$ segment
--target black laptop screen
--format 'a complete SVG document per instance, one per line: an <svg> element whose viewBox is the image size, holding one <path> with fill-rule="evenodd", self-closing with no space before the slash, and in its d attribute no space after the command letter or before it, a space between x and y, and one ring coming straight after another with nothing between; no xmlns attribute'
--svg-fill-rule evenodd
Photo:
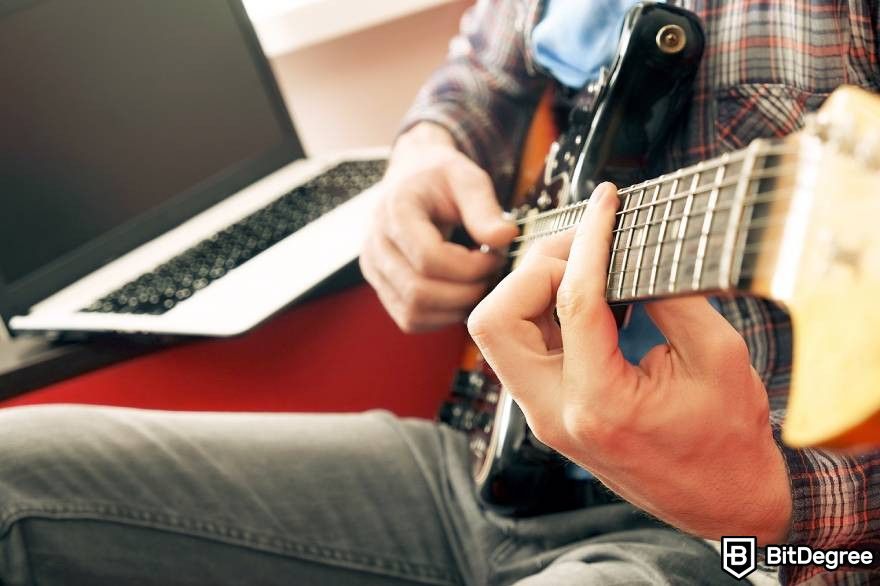
<svg viewBox="0 0 880 586"><path fill-rule="evenodd" d="M0 0L0 273L7 285L27 280L67 259L80 270L67 271L67 282L136 244L157 234L220 199L231 188L240 187L267 169L254 169L254 164L266 159L291 159L301 155L291 125L238 3L211 0L47 0L5 4ZM70 256L91 246L80 262Z"/></svg>

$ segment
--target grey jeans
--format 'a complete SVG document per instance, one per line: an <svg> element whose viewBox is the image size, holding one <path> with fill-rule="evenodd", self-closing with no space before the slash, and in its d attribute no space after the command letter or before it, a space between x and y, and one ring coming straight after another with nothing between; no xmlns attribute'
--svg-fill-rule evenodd
<svg viewBox="0 0 880 586"><path fill-rule="evenodd" d="M380 411L353 415L250 414L197 414L66 406L0 409L0 584L102 584L273 584L296 585L510 584L562 586L572 584L721 584L733 581L721 573L717 552L704 543L658 524L625 503L527 519L513 520L490 515L479 508L469 480L465 438L456 432L426 421L402 420Z"/></svg>

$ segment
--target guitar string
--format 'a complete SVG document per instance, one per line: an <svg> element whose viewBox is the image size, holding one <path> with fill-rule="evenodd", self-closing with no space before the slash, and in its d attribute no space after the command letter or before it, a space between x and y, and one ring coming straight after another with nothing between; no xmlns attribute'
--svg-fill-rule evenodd
<svg viewBox="0 0 880 586"><path fill-rule="evenodd" d="M652 264L646 266L629 269L625 268L609 272L609 276L639 272L650 270L655 267L659 270L672 267L672 263ZM761 249L781 241L781 239L775 239L775 240L756 243L743 247L741 254L744 255L760 251ZM786 224L786 218L772 218L775 221L759 222L755 222L759 224L742 231L747 232L753 229L765 229ZM675 242L691 241L700 238L700 233L680 240L665 241L666 243ZM765 219L771 219L770 217Z"/></svg>
<svg viewBox="0 0 880 586"><path fill-rule="evenodd" d="M687 219L703 219L711 213L714 214L733 210L735 207L731 201L731 205L720 205L710 208L701 209L695 212L690 212L672 216L659 217L643 223L620 227L612 230L612 234L621 234L647 228L677 221ZM513 243L526 243L562 232L574 227L578 224L581 218L570 223L548 230L530 233L524 237L513 238ZM743 203L741 207L745 208L750 205L758 205L762 203L771 203L782 198L777 196L787 190L770 190L761 194L748 203ZM708 235L717 235L720 231L713 229ZM666 243L670 241L662 241Z"/></svg>
<svg viewBox="0 0 880 586"><path fill-rule="evenodd" d="M729 226L724 226L717 229L713 229L708 232L702 232L687 234L682 237L674 236L668 239L660 240L646 240L639 243L611 249L611 253L618 253L656 246L663 246L697 239L724 236L729 232ZM771 227L768 225L764 225L758 220L751 221L747 229L749 231L756 229ZM758 205L764 202L752 202L742 205L743 208ZM703 219L709 214L702 214L702 216L688 216L689 218L698 219Z"/></svg>
<svg viewBox="0 0 880 586"><path fill-rule="evenodd" d="M663 269L663 275L671 275L672 263L662 263L657 265L653 264L635 269L627 269L615 271L609 271L606 281L606 296L612 296L617 300L624 300L647 296L662 296L662 293L683 293L709 291L713 288L703 286L704 276L700 277L698 286L694 288L691 282L684 280L679 285L677 277L675 284L668 281L657 280L653 283L635 284L636 292L632 294L633 283L627 283L625 275L652 270L656 267L657 272ZM749 268L744 268L737 273L737 280L751 278L758 274L759 267L754 262L746 263L746 256L757 254L782 241L782 237L775 239L743 245L738 254L741 258L741 264L750 264ZM768 217L763 219L774 219L775 221L762 222L762 229L783 225L786 219ZM719 268L720 264L710 263L708 272L704 267L703 275L711 274L711 267ZM621 288L628 293L618 297ZM690 267L689 262L678 266ZM732 290L732 286L720 290ZM612 279L618 275L624 275L619 278ZM668 290L671 286L675 287L672 291Z"/></svg>
<svg viewBox="0 0 880 586"><path fill-rule="evenodd" d="M743 210L762 204L783 200L791 196L790 189L776 189L752 197L743 202L741 206ZM675 237L669 240L657 241L649 241L620 248L612 249L612 252L622 252L628 250L632 251L654 245L668 244L703 237L703 232L681 238ZM574 223L557 229L536 234L534 239L526 242L536 241L543 238L575 228L578 223ZM505 254L509 258L516 258L526 253L530 247L520 247ZM689 214L681 218L693 219L697 218L704 219L711 210L707 209L696 214ZM714 229L705 235L709 237L727 234L728 227L722 229ZM745 231L768 227L757 225L753 222ZM733 205L723 208L715 208L715 211L726 211L733 209ZM621 230L613 230L612 233L621 233L630 230L629 226ZM637 227L633 227L634 233Z"/></svg>
<svg viewBox="0 0 880 586"><path fill-rule="evenodd" d="M734 187L742 180L738 178L730 182L716 185L709 184L700 189L693 191L679 192L665 199L659 199L635 207L616 211L615 216L623 216L635 212L637 218L639 211L648 209L652 207L658 208L666 205L670 202L685 200L689 198L729 187ZM514 238L512 242L525 242L562 231L576 224L577 220L568 224L564 222L561 226L543 231L526 234ZM557 210L561 213L579 213L588 205L589 199ZM777 178L790 175L787 170L783 172L763 173L759 176L750 176L749 182L762 179ZM636 228L663 223L663 217L645 224L615 228L613 233L623 232L632 228ZM526 223L536 224L539 220L546 219L552 216L541 217L535 216L518 223L522 225ZM776 171L782 167L773 167L766 171ZM685 217L685 216L666 218L672 220ZM715 208L721 211L731 208Z"/></svg>
<svg viewBox="0 0 880 586"><path fill-rule="evenodd" d="M607 292L616 294L621 288L628 291L635 285L626 281L626 275L651 271L659 274L671 276L671 270L676 263L664 262L656 264L652 263L646 266L635 269L609 270L606 280L606 288ZM743 246L739 254L744 261L746 256L759 252L774 244L778 243L782 239L775 239ZM655 280L654 284L635 284L637 296L642 293L650 294L652 286L655 290L669 287L670 281L664 285L662 280ZM738 278L748 278L754 275L757 267L740 270ZM711 269L716 263L708 263L709 271L704 268L700 278L700 284L705 279L702 275L711 274ZM763 227L765 228L784 223L785 222L765 222ZM691 263L685 263L676 265L682 267L691 267ZM684 281L680 285L691 286L690 282ZM623 298L631 297L634 295L628 295ZM609 265L609 269L614 267ZM611 283L616 280L616 284Z"/></svg>
<svg viewBox="0 0 880 586"><path fill-rule="evenodd" d="M678 179L690 177L691 182L696 175L718 170L723 166L744 161L747 155L751 154L748 149L744 149L726 158L722 156L710 165L698 165L684 168L668 175L663 175L651 180L623 188L618 190L618 196L627 195L640 190L646 190L650 187L656 187L664 183L670 183ZM590 201L587 199L564 207L546 211L530 217L519 218L514 222L518 225L524 225L573 211L586 205ZM797 148L784 143L775 147L771 145L754 153L755 158L762 157L779 156L797 152ZM618 210L617 214L621 215L659 203L665 203L668 198L642 204L633 208ZM753 171L750 175L750 180L761 178L757 176L765 171L771 171L783 167L776 166ZM697 186L695 192L712 191L716 186L711 184ZM688 196L689 192L679 192L674 195ZM741 175L736 181L742 180Z"/></svg>
<svg viewBox="0 0 880 586"><path fill-rule="evenodd" d="M661 297L671 294L678 294L701 293L712 291L735 291L735 286L722 287L712 287L704 286L702 277L696 290L690 282L683 282L672 291L668 290L670 283L659 281L654 283L654 292L650 290L650 283L637 285L635 294L631 294L632 284L624 284L625 295L618 296L618 285L606 280L606 297L612 297L612 301L624 301L647 297ZM741 270L737 276L737 280L752 278L758 274L758 267L753 267L747 270ZM742 254L752 254L759 251L760 247L746 247L753 249ZM761 243L761 247L780 241L776 240L765 243ZM651 267L646 267L640 270L646 270Z"/></svg>
<svg viewBox="0 0 880 586"><path fill-rule="evenodd" d="M618 300L633 299L638 297L655 295L658 289L667 289L667 292L679 292L700 291L701 284L695 290L689 282L681 283L689 289L680 288L676 291L668 291L669 283L663 284L663 280L644 284L635 284L636 293L618 297L618 292L622 287L630 291L634 285L626 283L624 275L620 277L617 284L612 284L612 279L618 275L641 273L645 271L660 272L664 274L670 274L675 262L663 262L657 263L651 262L649 265L631 269L609 270L606 280L606 296L613 296ZM753 230L764 229L784 225L788 219L786 215L776 214L752 220L747 228L738 230L738 240ZM772 240L743 245L738 254L744 262L746 256L753 254L781 241L780 237ZM757 266L740 270L737 279L749 278L756 274ZM704 237L701 232L682 239L667 240L662 243L675 243L686 240L693 240ZM676 266L691 267L690 258L684 263L679 262ZM752 198L753 200L744 203L743 207L752 206L756 204L754 200L759 198ZM699 278L702 284L705 274L712 274L706 270ZM616 258L612 258L609 264L611 269ZM646 246L659 246L661 243L651 243ZM762 194L761 199L766 199L767 194ZM722 232L715 232L716 237ZM714 263L706 265L711 268ZM701 290L710 290L706 288Z"/></svg>

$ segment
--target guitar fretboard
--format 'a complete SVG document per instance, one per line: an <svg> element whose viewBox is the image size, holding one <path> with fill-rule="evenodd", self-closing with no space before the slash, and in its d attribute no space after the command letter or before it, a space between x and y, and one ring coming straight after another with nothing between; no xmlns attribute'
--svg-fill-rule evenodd
<svg viewBox="0 0 880 586"><path fill-rule="evenodd" d="M747 148L619 190L621 202L613 235L607 286L607 299L612 302L702 291L726 290L737 286L753 267L761 231L768 226L767 204L785 195L778 190L779 179L793 174L793 169L787 167L782 156L788 148L785 142L758 140ZM532 242L575 226L584 214L588 201L581 202L540 213L533 212L518 221L523 226L522 235L515 239L510 256L520 257Z"/></svg>

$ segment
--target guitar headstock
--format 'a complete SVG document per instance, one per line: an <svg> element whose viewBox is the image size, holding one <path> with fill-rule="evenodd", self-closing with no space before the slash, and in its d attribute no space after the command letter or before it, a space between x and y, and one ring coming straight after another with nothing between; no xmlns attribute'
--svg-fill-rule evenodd
<svg viewBox="0 0 880 586"><path fill-rule="evenodd" d="M775 257L772 278L755 283L758 292L786 303L794 324L794 364L792 390L783 438L793 446L849 447L866 443L880 444L880 254L880 230L875 224L880 216L880 97L860 89L846 86L834 92L804 130L790 139L796 150L794 178L785 222L770 232L775 240L768 249Z"/></svg>

